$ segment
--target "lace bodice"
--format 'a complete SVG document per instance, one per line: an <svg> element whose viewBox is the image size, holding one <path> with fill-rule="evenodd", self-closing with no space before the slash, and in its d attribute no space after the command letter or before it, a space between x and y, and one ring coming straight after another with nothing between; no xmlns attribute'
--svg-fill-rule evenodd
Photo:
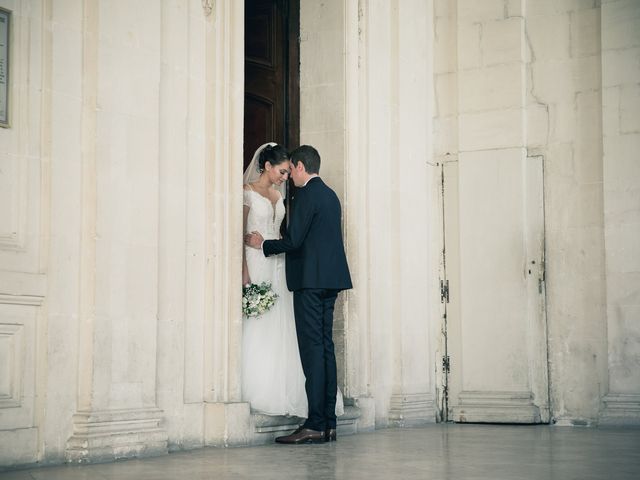
<svg viewBox="0 0 640 480"><path fill-rule="evenodd" d="M272 204L270 200L256 192L252 190L244 189L244 204L250 208L247 220L246 232L256 231L260 232L264 239L275 239L279 238L279 232L281 224L285 214L285 209L283 199L279 198L275 204Z"/></svg>

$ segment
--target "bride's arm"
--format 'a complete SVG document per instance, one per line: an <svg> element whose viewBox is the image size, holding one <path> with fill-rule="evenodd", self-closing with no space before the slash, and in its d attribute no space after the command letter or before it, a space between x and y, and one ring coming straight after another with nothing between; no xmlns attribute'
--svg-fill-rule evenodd
<svg viewBox="0 0 640 480"><path fill-rule="evenodd" d="M246 285L251 283L251 279L249 273L245 255L246 249L243 243L243 251L242 274L242 285ZM251 208L245 205L243 208L243 231L246 235L246 229L248 213Z"/></svg>

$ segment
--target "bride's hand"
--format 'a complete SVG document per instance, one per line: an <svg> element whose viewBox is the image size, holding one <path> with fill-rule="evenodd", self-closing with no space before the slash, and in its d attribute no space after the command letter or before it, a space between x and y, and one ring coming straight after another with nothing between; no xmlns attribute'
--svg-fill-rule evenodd
<svg viewBox="0 0 640 480"><path fill-rule="evenodd" d="M243 271L242 280L242 284L243 286L251 284L251 279L248 273L244 273Z"/></svg>

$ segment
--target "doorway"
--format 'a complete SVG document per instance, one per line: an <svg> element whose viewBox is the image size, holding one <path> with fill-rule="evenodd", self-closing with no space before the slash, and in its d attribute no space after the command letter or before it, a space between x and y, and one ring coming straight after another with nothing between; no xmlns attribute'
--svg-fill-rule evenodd
<svg viewBox="0 0 640 480"><path fill-rule="evenodd" d="M245 72L243 172L249 164L253 154L259 146L269 141L277 142L289 150L299 145L299 0L245 0Z"/></svg>

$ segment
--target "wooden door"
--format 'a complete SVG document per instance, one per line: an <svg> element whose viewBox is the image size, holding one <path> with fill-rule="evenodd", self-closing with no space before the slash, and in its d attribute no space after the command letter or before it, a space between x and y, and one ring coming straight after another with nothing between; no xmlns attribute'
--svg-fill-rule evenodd
<svg viewBox="0 0 640 480"><path fill-rule="evenodd" d="M445 232L447 263L445 284L449 284L446 323L448 381L448 419L457 422L520 423L545 423L549 421L549 408L544 268L543 157L528 157L525 149L510 149L460 153L458 161L445 164L444 171Z"/></svg>
<svg viewBox="0 0 640 480"><path fill-rule="evenodd" d="M248 165L256 149L265 142L272 141L279 143L290 149L297 146L299 139L299 52L298 44L299 24L299 0L245 0L245 96L244 119L244 169Z"/></svg>

